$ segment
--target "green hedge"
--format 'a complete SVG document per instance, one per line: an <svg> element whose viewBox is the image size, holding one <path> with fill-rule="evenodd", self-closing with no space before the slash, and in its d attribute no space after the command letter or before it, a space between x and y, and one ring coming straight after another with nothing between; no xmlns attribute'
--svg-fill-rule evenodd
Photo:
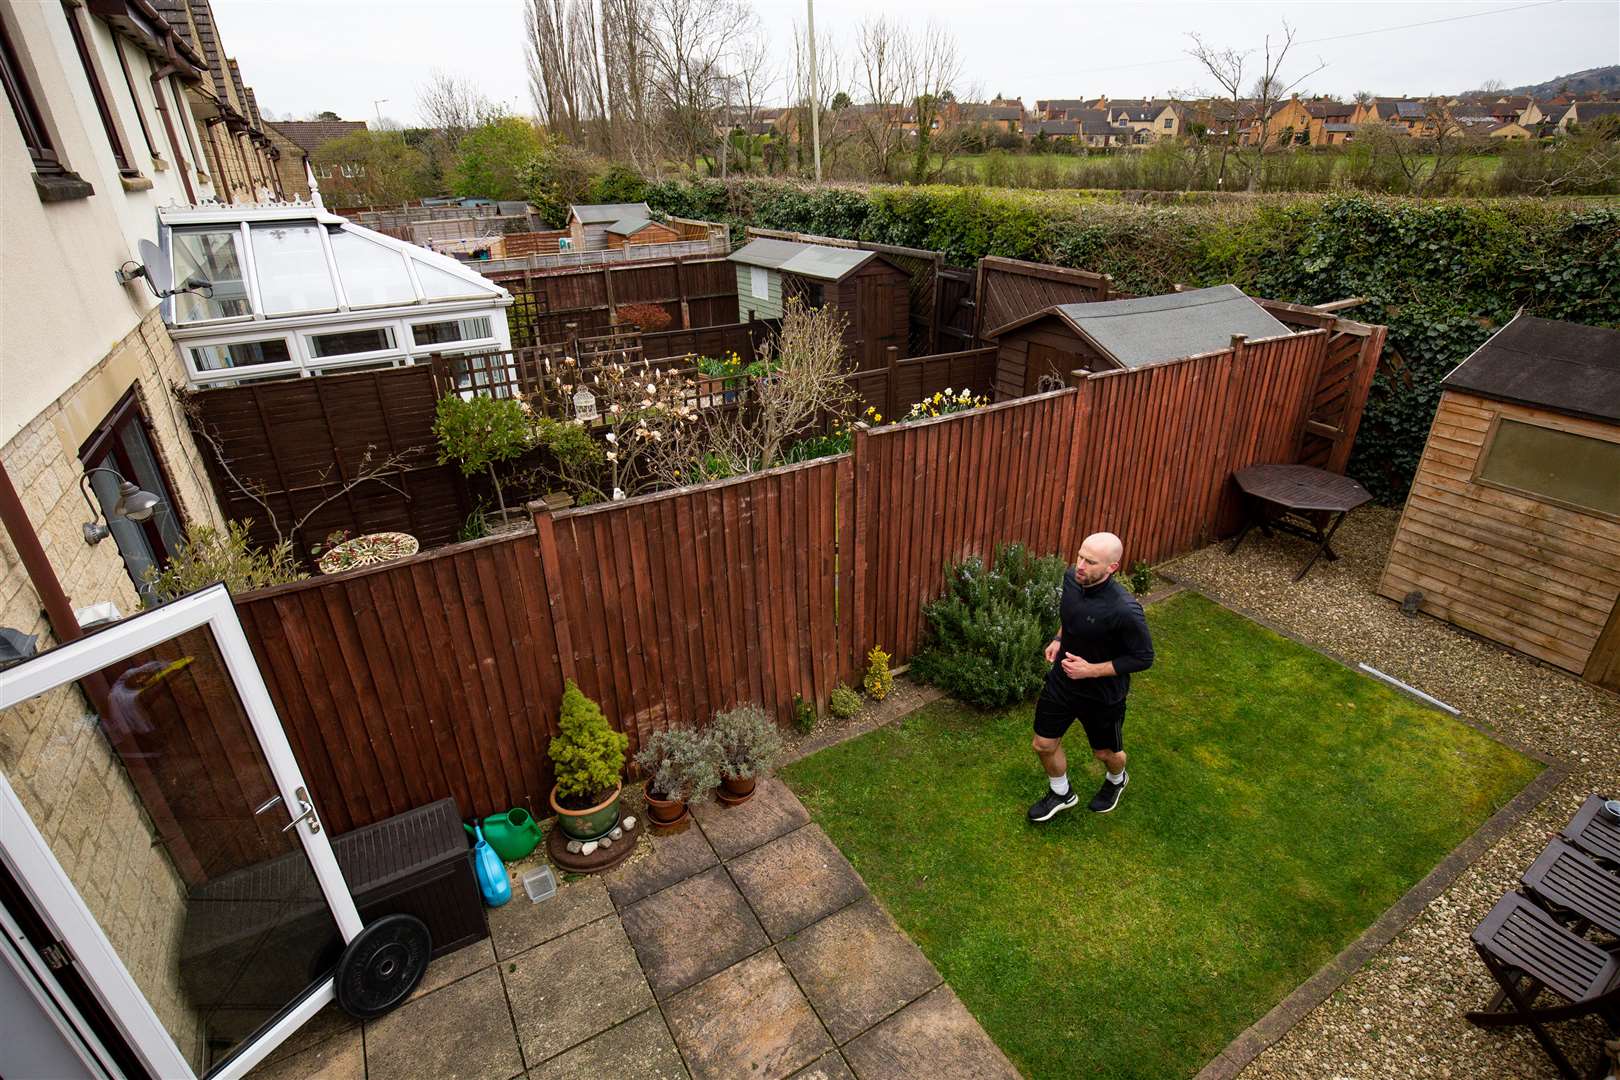
<svg viewBox="0 0 1620 1080"><path fill-rule="evenodd" d="M1203 286L1231 282L1258 296L1311 304L1359 295L1370 299L1351 316L1389 325L1392 353L1374 383L1349 470L1383 501L1404 500L1438 399L1438 380L1521 307L1543 317L1612 326L1620 325L1620 202L1501 199L1484 202L1343 196L1221 197L1198 193L1136 201L1100 192L1023 192L952 187L816 187L784 181L667 181L647 188L653 207L676 215L939 250L954 264L969 265L982 255L1000 255L1108 273L1126 292L1164 292L1175 283Z"/></svg>

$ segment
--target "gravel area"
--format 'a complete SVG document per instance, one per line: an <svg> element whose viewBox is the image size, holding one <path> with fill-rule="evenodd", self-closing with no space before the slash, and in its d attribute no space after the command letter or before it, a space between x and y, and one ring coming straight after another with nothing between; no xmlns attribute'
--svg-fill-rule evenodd
<svg viewBox="0 0 1620 1080"><path fill-rule="evenodd" d="M1368 507L1351 515L1333 540L1338 562L1319 561L1302 582L1291 581L1311 548L1303 539L1252 535L1233 557L1217 544L1158 567L1170 576L1353 662L1365 662L1458 708L1469 720L1507 740L1558 760L1572 770L1543 803L1515 825L1343 986L1243 1070L1249 1079L1553 1077L1556 1070L1527 1032L1483 1031L1466 1022L1463 1013L1485 1004L1495 987L1469 942L1470 932L1591 792L1620 790L1620 698L1424 615L1410 619L1374 591L1398 522L1397 511ZM1597 1024L1562 1026L1577 1069L1588 1069L1599 1041Z"/></svg>

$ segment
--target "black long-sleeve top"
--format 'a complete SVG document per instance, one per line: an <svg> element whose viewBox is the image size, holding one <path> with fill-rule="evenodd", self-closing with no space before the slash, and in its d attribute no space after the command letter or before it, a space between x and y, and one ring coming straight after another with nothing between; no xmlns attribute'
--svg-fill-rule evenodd
<svg viewBox="0 0 1620 1080"><path fill-rule="evenodd" d="M1149 669L1155 658L1150 634L1140 602L1112 577L1093 587L1080 586L1073 566L1065 570L1060 608L1062 651L1047 677L1047 690L1061 700L1110 705L1123 701L1129 691L1130 673ZM1113 662L1116 675L1072 680L1062 670L1062 653L1079 656L1091 663Z"/></svg>

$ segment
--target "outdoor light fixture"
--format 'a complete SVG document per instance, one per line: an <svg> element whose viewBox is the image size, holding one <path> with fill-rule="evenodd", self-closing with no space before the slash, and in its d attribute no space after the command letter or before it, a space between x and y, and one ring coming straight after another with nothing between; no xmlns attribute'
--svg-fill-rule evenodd
<svg viewBox="0 0 1620 1080"><path fill-rule="evenodd" d="M107 518L121 518L136 522L144 522L150 519L162 501L159 497L138 487L114 469L98 466L86 471L81 478L81 488L93 515L92 520L82 526L86 544L95 545L110 535L110 523L102 520L102 512L94 498L88 483L90 476L95 473L106 472L118 478L118 498Z"/></svg>

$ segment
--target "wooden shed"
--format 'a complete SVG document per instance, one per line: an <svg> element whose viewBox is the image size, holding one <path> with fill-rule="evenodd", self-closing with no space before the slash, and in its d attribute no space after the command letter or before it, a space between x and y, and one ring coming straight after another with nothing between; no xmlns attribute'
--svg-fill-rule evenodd
<svg viewBox="0 0 1620 1080"><path fill-rule="evenodd" d="M649 244L671 243L679 240L681 235L677 228L647 219L627 219L614 222L607 226L605 233L606 246L610 249L620 249L630 246Z"/></svg>
<svg viewBox="0 0 1620 1080"><path fill-rule="evenodd" d="M649 222L653 213L646 202L614 204L577 204L571 206L568 225L570 249L578 251L607 249L610 245L610 228L620 224L628 226L638 222Z"/></svg>
<svg viewBox="0 0 1620 1080"><path fill-rule="evenodd" d="M1416 593L1419 609L1607 687L1620 691L1620 368L1620 331L1518 315L1445 378L1439 407L1379 586L1382 595L1400 601Z"/></svg>
<svg viewBox="0 0 1620 1080"><path fill-rule="evenodd" d="M910 277L906 271L877 252L766 238L757 238L728 256L737 268L739 321L782 317L785 300L797 296L810 306L831 305L844 315L846 340L856 368L863 371L884 365L887 347L897 347L901 358L907 356L910 310Z"/></svg>
<svg viewBox="0 0 1620 1080"><path fill-rule="evenodd" d="M1235 334L1254 340L1288 335L1292 331L1234 285L1129 299L1053 305L991 330L985 335L998 346L996 390L998 400L1034 394L1044 386L1065 385L1074 370L1099 371L1141 367L1228 348Z"/></svg>

